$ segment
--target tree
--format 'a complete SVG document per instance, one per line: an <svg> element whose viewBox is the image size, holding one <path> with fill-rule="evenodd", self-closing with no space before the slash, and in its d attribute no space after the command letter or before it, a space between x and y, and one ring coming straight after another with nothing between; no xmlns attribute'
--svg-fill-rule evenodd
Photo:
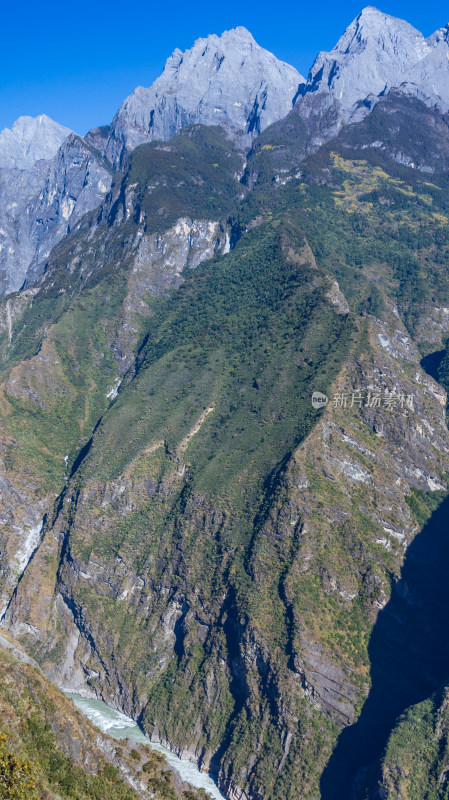
<svg viewBox="0 0 449 800"><path fill-rule="evenodd" d="M7 738L5 734L0 734L0 796L1 800L32 800L36 798L35 785L33 774L35 770L35 765L31 762L23 760L7 750L6 746Z"/></svg>

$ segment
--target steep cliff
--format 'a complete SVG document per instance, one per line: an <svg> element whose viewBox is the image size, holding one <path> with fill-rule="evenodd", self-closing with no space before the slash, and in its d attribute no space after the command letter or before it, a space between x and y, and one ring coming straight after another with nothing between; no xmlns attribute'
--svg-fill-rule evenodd
<svg viewBox="0 0 449 800"><path fill-rule="evenodd" d="M100 212L81 221L67 240L54 250L40 287L10 296L3 304L1 333L4 362L2 393L2 481L1 614L39 542L44 519L75 466L79 454L88 443L96 423L116 395L122 379L131 366L145 330L144 322L151 314L151 297L162 297L182 284L184 268L193 269L203 260L229 249L230 229L226 222L239 187L234 174L241 164L241 157L220 134L195 130L164 151L152 146L135 155ZM196 203L187 204L186 176L197 181ZM219 177L211 193L209 176L218 171ZM196 220L184 215L189 208L199 216ZM148 181L154 181L152 193L147 192ZM153 218L154 205L160 212Z"/></svg>
<svg viewBox="0 0 449 800"><path fill-rule="evenodd" d="M30 156L28 139L20 139L12 157L10 141L3 138L4 130L0 135L0 296L19 290L25 283L32 284L37 274L42 274L52 248L75 224L84 214L97 206L109 188L111 180L111 169L98 152L83 139L63 129L64 133L63 141L57 149L56 144L62 137L50 139L52 143L40 149L47 155L34 160L37 154L36 143L40 139L33 135L30 140L35 148Z"/></svg>
<svg viewBox="0 0 449 800"><path fill-rule="evenodd" d="M341 130L338 105L330 93L307 118L298 108L262 132L247 152L219 128L193 124L168 141L144 143L125 156L99 208L81 217L53 249L33 286L2 301L0 322L1 382L1 558L2 622L58 685L108 699L138 720L151 737L215 770L228 797L258 800L350 798L351 787L363 785L367 766L379 764L398 716L445 683L448 653L438 642L437 608L446 607L445 582L449 438L444 387L445 351L449 331L448 132L446 117L415 98L392 92L359 122ZM105 131L94 134L96 145L110 135Z"/></svg>
<svg viewBox="0 0 449 800"><path fill-rule="evenodd" d="M149 88L139 87L123 102L112 122L106 137L102 141L103 151L112 163L119 164L124 153L145 142L170 139L179 129L192 124L221 125L238 140L249 141L270 124L286 115L291 109L300 84L304 83L304 78L292 67L259 46L249 31L242 26L223 33L219 38L215 34L197 40L191 49L184 52L176 49L167 61L161 75Z"/></svg>
<svg viewBox="0 0 449 800"><path fill-rule="evenodd" d="M344 124L362 119L381 98L394 91L419 98L429 107L446 113L449 108L448 79L448 27L440 28L427 39L408 23L368 6L356 17L330 52L319 52L306 80L292 67L258 45L249 31L241 27L199 39L185 52L176 49L168 59L162 73L149 88L138 87L122 103L110 125L92 129L83 140L44 115L20 118L11 128L0 132L0 295L32 285L45 268L51 248L75 225L82 215L98 206L111 185L111 170L121 168L125 155L141 143L169 139L178 131L192 124L219 125L236 141L249 147L259 134L288 115L294 105L299 136L298 150L303 158L337 135Z"/></svg>
<svg viewBox="0 0 449 800"><path fill-rule="evenodd" d="M354 111L357 105L387 93L391 88L399 86L410 69L419 69L419 64L431 53L433 40L426 41L423 35L406 21L383 13L372 6L367 6L348 27L335 46L329 53L320 52L312 66L304 92L329 91L339 102L346 113Z"/></svg>
<svg viewBox="0 0 449 800"><path fill-rule="evenodd" d="M214 34L196 41L192 48L183 53L177 48L167 61L161 76L148 88L138 87L121 105L110 126L93 129L84 139L45 116L19 118L13 126L0 132L0 297L16 291L25 285L31 286L43 271L52 248L85 214L98 206L110 188L113 168L121 168L126 153L145 142L171 139L180 129L193 124L219 125L238 142L247 143L273 122L281 118L291 110L299 85L305 81L297 70L260 47L246 28L238 27L219 36Z"/></svg>
<svg viewBox="0 0 449 800"><path fill-rule="evenodd" d="M447 27L442 28L426 39L421 32L404 20L386 14L372 6L367 6L350 24L331 51L318 53L305 83L300 85L296 102L296 110L306 123L312 118L315 127L320 127L320 144L334 137L345 124L357 122L367 116L379 100L393 92L400 92L420 99L430 108L435 108L444 113L449 110L448 78L449 74ZM332 108L332 121L325 119Z"/></svg>
<svg viewBox="0 0 449 800"><path fill-rule="evenodd" d="M5 639L0 637L0 666L2 673L0 692L1 721L0 726L0 789L3 797L24 797L28 800L43 798L47 800L102 800L106 797L116 800L133 800L139 798L156 798L160 800L199 800L201 795L187 784L183 784L168 766L163 756L147 747L122 740L120 744L94 727L56 687L47 680L33 663Z"/></svg>
<svg viewBox="0 0 449 800"><path fill-rule="evenodd" d="M444 136L439 153L417 151L406 120L417 112L424 132L446 123L415 100L391 97L370 117L302 163L300 176L294 161L295 129L289 122L264 133L249 155L246 185L238 184L243 155L217 130L194 126L165 145L144 144L132 154L99 211L84 218L54 250L36 292L8 307L13 323L4 327L4 477L18 493L26 488L47 512L32 554L18 578L4 570L5 624L61 686L104 696L139 720L150 736L217 770L222 789L231 797L272 798L317 797L345 797L356 771L378 756L397 715L413 701L397 692L403 705L388 712L388 692L379 707L386 733L380 743L371 737L370 697L379 679L373 668L373 634L382 613L389 617L405 558L423 525L422 509L435 510L446 494L449 436L445 420L446 392L420 367L422 357L441 349L447 337L447 229L445 177L432 166L446 157ZM341 769L342 735L356 729L358 719L366 725L368 745ZM363 147L392 118L401 120L401 133L381 147ZM330 399L324 411L312 407L312 392L324 392ZM10 564L16 543L13 527L4 526ZM293 155L289 172L276 156L279 145ZM20 495L10 512L18 520L25 503ZM430 682L441 682L440 672L429 665Z"/></svg>

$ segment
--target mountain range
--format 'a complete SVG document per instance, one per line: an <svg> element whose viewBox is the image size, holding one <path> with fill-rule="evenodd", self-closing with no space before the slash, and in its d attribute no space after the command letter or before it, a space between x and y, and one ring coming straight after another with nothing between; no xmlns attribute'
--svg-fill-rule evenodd
<svg viewBox="0 0 449 800"><path fill-rule="evenodd" d="M169 139L181 128L190 124L220 125L238 141L247 145L268 126L285 116L295 106L304 117L322 116L322 103L334 102L337 119L312 142L315 147L335 134L345 122L361 118L378 99L394 89L419 97L428 105L444 112L449 110L448 67L448 27L440 29L427 39L408 23L367 6L347 29L331 52L319 52L306 81L296 70L257 45L250 33L243 27L197 40L189 51L175 50L167 61L162 74L149 89L139 87L122 103L110 126L93 129L82 139L43 115L34 119L22 116L11 128L0 132L0 195L3 201L0 215L0 291L4 295L30 284L42 272L51 249L82 215L96 207L110 187L112 170L120 167L124 154L144 142Z"/></svg>
<svg viewBox="0 0 449 800"><path fill-rule="evenodd" d="M147 735L210 771L229 800L383 800L447 797L449 768L447 698L449 677L447 567L449 436L446 413L449 384L449 27L427 38L407 23L368 6L359 14L330 52L319 52L307 78L265 50L242 27L198 40L184 53L176 49L151 88L138 87L121 105L111 123L79 136L47 118L22 117L0 136L0 618L7 640L42 670L35 712L59 735L61 719L40 700L45 682L110 703L138 721ZM65 767L77 780L61 782L61 797L77 798L83 768L91 791L93 766L64 741ZM20 753L43 755L37 736L11 734L22 727L5 693L9 717L5 731ZM131 770L132 754L115 756L100 742L100 773L115 757L134 792L149 790ZM156 798L197 797L162 774L160 763L151 771ZM28 696L31 678L12 661L21 696ZM51 792L56 780L44 763L38 779Z"/></svg>

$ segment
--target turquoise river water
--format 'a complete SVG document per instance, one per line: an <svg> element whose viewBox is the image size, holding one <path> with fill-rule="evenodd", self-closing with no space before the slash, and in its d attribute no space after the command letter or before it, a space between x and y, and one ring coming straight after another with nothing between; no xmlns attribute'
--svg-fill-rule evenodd
<svg viewBox="0 0 449 800"><path fill-rule="evenodd" d="M152 742L145 735L134 721L121 712L108 706L105 702L95 699L88 699L72 693L67 693L81 712L90 719L93 724L111 736L117 739L127 739L141 743L148 744L154 749L164 754L170 766L177 770L181 777L197 788L203 788L216 800L226 800L219 790L212 778L206 773L199 770L194 763L186 759L182 759L161 745Z"/></svg>

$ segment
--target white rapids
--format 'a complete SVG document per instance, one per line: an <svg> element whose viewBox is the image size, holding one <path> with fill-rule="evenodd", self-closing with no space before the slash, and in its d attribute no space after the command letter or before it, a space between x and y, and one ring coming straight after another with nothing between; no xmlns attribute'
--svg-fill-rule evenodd
<svg viewBox="0 0 449 800"><path fill-rule="evenodd" d="M197 788L202 788L215 800L226 800L223 794L221 794L212 778L207 773L200 771L194 763L186 759L182 759L161 745L153 742L145 735L134 721L123 713L110 707L103 701L96 699L88 699L73 693L66 693L73 701L79 710L96 726L116 739L125 739L149 745L154 749L164 754L169 765L177 770L183 780L188 782Z"/></svg>

